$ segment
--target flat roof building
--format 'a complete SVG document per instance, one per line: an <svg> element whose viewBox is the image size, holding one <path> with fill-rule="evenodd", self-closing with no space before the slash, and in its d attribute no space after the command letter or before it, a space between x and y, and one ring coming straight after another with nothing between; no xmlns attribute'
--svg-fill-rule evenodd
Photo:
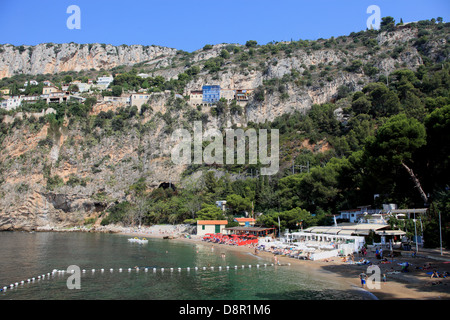
<svg viewBox="0 0 450 320"><path fill-rule="evenodd" d="M207 85L202 87L203 98L202 101L208 104L212 104L218 102L220 99L220 86L218 85Z"/></svg>
<svg viewBox="0 0 450 320"><path fill-rule="evenodd" d="M228 235L234 234L239 235L253 235L257 237L264 237L271 236L275 233L275 228L254 227L243 227L239 226L241 227L233 227L225 228L224 230L226 231Z"/></svg>

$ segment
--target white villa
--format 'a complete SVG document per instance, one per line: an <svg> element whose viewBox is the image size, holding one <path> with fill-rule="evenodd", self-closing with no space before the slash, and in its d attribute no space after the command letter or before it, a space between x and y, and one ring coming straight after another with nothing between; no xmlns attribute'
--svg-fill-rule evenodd
<svg viewBox="0 0 450 320"><path fill-rule="evenodd" d="M101 89L106 89L113 81L115 79L111 76L104 76L102 77L98 77L97 82L97 87Z"/></svg>

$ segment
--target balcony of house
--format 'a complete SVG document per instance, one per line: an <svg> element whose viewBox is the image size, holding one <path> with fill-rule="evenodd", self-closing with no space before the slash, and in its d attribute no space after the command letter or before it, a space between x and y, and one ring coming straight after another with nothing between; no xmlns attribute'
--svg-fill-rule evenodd
<svg viewBox="0 0 450 320"><path fill-rule="evenodd" d="M239 89L237 90L236 91L235 98L237 102L245 101L245 102L249 100L250 95L252 91L253 90L245 89Z"/></svg>
<svg viewBox="0 0 450 320"><path fill-rule="evenodd" d="M43 94L42 93L41 98L45 100L47 104L48 103L60 103L67 102L70 96L70 95L65 92L52 92L54 93Z"/></svg>

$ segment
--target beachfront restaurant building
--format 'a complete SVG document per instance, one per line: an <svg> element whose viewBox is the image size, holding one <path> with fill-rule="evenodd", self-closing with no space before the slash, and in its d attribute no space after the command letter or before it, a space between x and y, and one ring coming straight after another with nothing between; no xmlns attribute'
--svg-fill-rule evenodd
<svg viewBox="0 0 450 320"><path fill-rule="evenodd" d="M227 235L253 235L259 238L264 237L270 237L275 236L275 228L253 227L239 226L237 227L232 227L226 228L225 227L224 232L225 230Z"/></svg>
<svg viewBox="0 0 450 320"><path fill-rule="evenodd" d="M357 252L362 248L365 243L365 238L362 236L342 235L305 232L294 232L287 235L287 243L293 243L297 242L299 243L308 244L309 247L313 247L327 250L336 249L343 255L347 255L352 253Z"/></svg>
<svg viewBox="0 0 450 320"><path fill-rule="evenodd" d="M225 226L228 224L228 220L198 220L197 223L197 235L205 236L208 233L224 233Z"/></svg>
<svg viewBox="0 0 450 320"><path fill-rule="evenodd" d="M382 223L343 223L335 226L315 226L304 230L306 233L323 234L345 236L360 236L366 239L367 244L380 245L388 245L390 240L395 247L401 243L400 238L406 234L403 230L391 230L390 225ZM375 239L369 239L370 236L375 236Z"/></svg>

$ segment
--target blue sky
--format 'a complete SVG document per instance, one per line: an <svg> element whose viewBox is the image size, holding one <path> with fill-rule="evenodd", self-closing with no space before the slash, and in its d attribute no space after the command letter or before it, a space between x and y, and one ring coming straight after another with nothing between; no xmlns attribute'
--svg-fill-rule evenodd
<svg viewBox="0 0 450 320"><path fill-rule="evenodd" d="M205 44L232 43L244 44L248 40L256 40L260 45L273 41L326 38L343 35L366 29L366 22L370 15L365 12L370 5L379 5L381 12L381 17L392 16L398 21L402 18L404 22L443 17L445 22L449 22L450 0L385 0L381 1L371 0L229 0L222 1L204 0L149 0L145 1L129 0L0 0L0 43L10 43L16 45L34 45L47 42L60 43L70 42L83 43L104 43L116 45L126 44L159 45L187 51L192 51L202 48ZM81 29L67 29L66 22L70 15L66 11L70 5L78 5L81 11Z"/></svg>

